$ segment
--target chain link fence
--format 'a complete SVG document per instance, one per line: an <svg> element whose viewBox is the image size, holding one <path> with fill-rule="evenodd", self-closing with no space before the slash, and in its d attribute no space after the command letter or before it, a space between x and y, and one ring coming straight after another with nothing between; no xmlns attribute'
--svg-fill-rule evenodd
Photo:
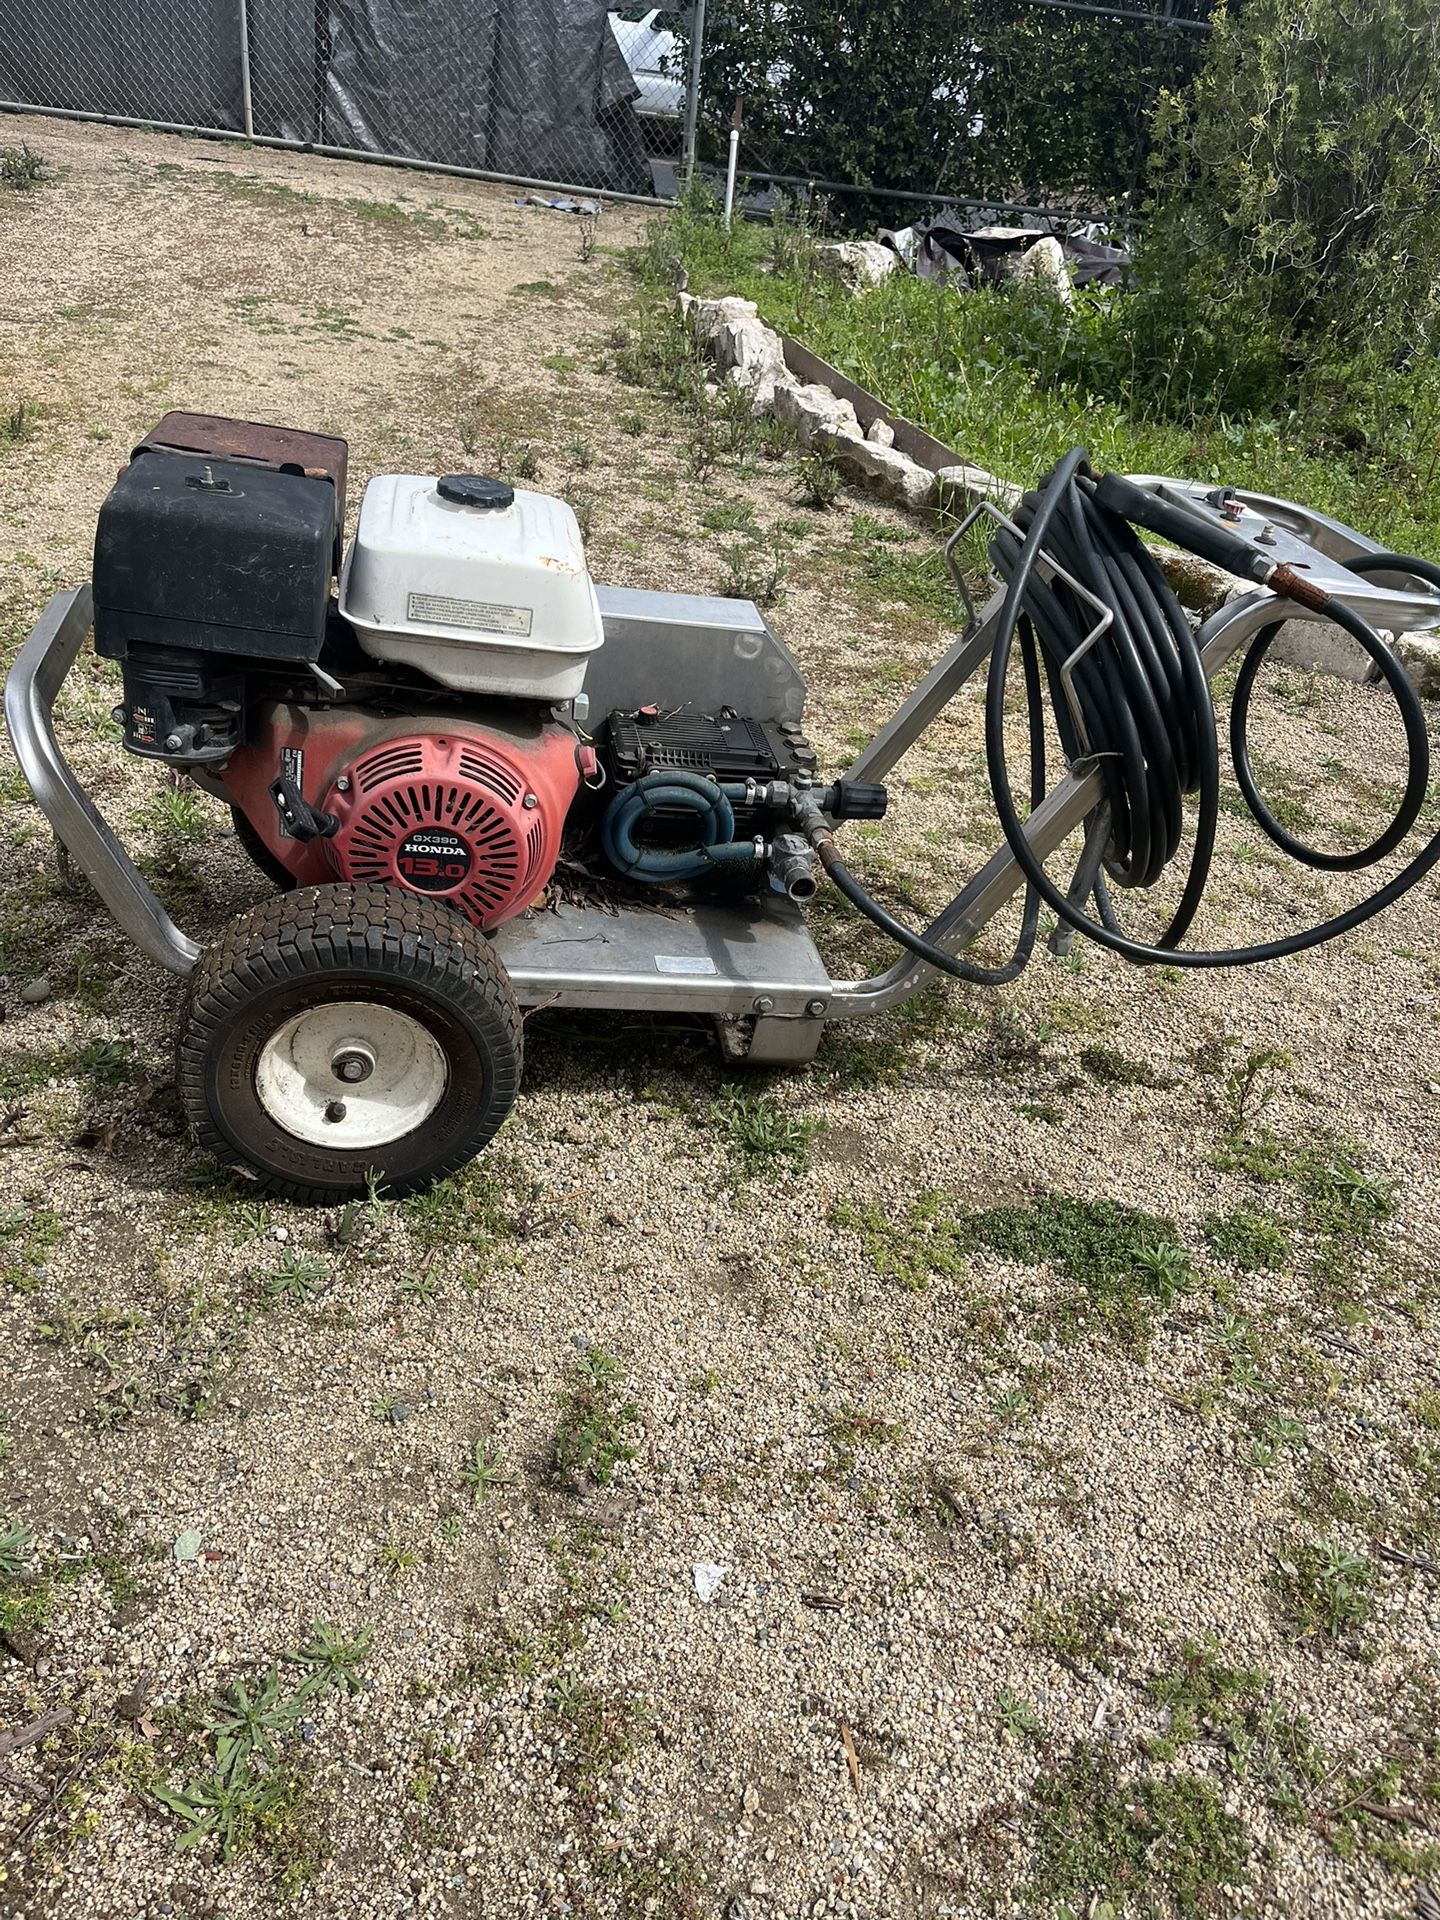
<svg viewBox="0 0 1440 1920"><path fill-rule="evenodd" d="M720 191L738 109L738 205L755 214L799 198L837 231L908 225L938 206L1049 221L1091 217L1124 221L1143 184L1151 113L1162 89L1184 85L1202 57L1210 0L912 0L900 9L875 0L837 7L828 0L708 0L671 8L580 0L222 0L0 0L0 108L59 113L452 170L542 189L670 201L695 167Z"/></svg>
<svg viewBox="0 0 1440 1920"><path fill-rule="evenodd" d="M541 188L665 199L677 190L687 103L679 67L684 15L650 8L611 9L601 0L430 0L422 7L409 0L0 0L0 109L58 113L172 130L207 132L334 154L423 164Z"/></svg>

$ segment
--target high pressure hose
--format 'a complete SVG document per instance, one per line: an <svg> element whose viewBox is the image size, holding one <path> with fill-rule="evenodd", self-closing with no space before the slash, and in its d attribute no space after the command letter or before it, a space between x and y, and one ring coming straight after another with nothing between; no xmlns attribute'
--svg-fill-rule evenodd
<svg viewBox="0 0 1440 1920"><path fill-rule="evenodd" d="M1249 706L1259 671L1279 630L1279 621L1256 634L1240 672L1231 704L1230 742L1237 783L1258 825L1275 844L1311 869L1363 871L1397 850L1415 825L1428 791L1430 759L1424 710L1397 656L1363 618L1290 567L1272 563L1239 536L1205 522L1116 475L1095 476L1084 449L1074 449L1014 512L1017 535L1002 527L990 545L991 561L1007 586L989 666L985 728L987 762L997 815L1026 884L1020 941L1010 962L990 970L956 958L896 919L861 887L814 816L807 824L823 866L843 894L895 942L940 971L993 985L1016 977L1032 954L1041 900L1069 927L1132 961L1196 968L1248 964L1294 955L1355 928L1387 907L1440 863L1439 832L1388 882L1346 910L1284 938L1231 949L1197 950L1179 947L1205 894L1215 844L1221 777L1215 712L1197 638L1167 579L1134 530L1138 524L1325 617L1355 638L1396 700L1406 738L1407 776L1396 814L1381 834L1359 851L1332 854L1307 846L1281 825L1260 794L1248 753ZM1044 795L1043 717L1037 648L1067 763L1092 762L1100 776L1103 802L1090 816L1090 836L1105 833L1103 859L1066 893L1050 878L1027 839L1011 786L1004 733L1007 669L1018 642L1024 675L1030 744L1030 807ZM1186 881L1170 921L1154 945L1131 939L1118 926L1108 888L1149 888L1181 850L1186 798L1197 801ZM1383 552L1344 562L1353 573L1402 573L1440 588L1440 568L1415 557ZM1111 622L1089 645L1095 613L1060 577L1036 574L1042 552L1108 610ZM1084 911L1093 892L1099 918Z"/></svg>

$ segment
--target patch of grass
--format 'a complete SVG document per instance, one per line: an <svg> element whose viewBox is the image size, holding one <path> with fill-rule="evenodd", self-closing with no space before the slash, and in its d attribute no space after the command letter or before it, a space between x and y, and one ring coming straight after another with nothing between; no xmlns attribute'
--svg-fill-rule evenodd
<svg viewBox="0 0 1440 1920"><path fill-rule="evenodd" d="M165 784L149 796L141 812L140 824L163 839L181 843L192 842L203 837L209 829L210 822L195 792L187 786Z"/></svg>
<svg viewBox="0 0 1440 1920"><path fill-rule="evenodd" d="M6 409L0 412L0 444L15 446L20 445L34 438L38 430L37 414L34 405L27 398L19 397Z"/></svg>
<svg viewBox="0 0 1440 1920"><path fill-rule="evenodd" d="M506 1157L491 1155L483 1165L476 1164L399 1203L399 1210L413 1238L423 1250L460 1254L468 1260L478 1257L482 1264L495 1259L504 1243L514 1239L524 1226L524 1210L536 1194L536 1184Z"/></svg>
<svg viewBox="0 0 1440 1920"><path fill-rule="evenodd" d="M812 1141L824 1128L824 1121L803 1119L783 1111L768 1092L732 1084L710 1106L709 1119L720 1134L733 1160L744 1173L752 1174L782 1163L800 1173L809 1167Z"/></svg>
<svg viewBox="0 0 1440 1920"><path fill-rule="evenodd" d="M676 210L630 256L638 277L657 292L673 290L677 261L685 264L691 293L752 297L768 325L796 337L897 411L988 470L1030 486L1072 445L1086 444L1097 467L1126 472L1178 473L1309 503L1351 525L1384 530L1387 543L1421 554L1440 547L1440 520L1434 490L1422 484L1431 467L1440 370L1431 362L1409 364L1346 395L1357 452L1337 444L1333 384L1317 379L1303 406L1220 414L1207 388L1181 391L1170 366L1139 368L1125 300L1084 302L1065 310L1021 286L959 290L897 273L857 300L784 247L772 262L772 237L765 227L738 221L728 234L714 212L695 201ZM1164 386L1165 410L1158 409L1151 389L1157 377Z"/></svg>
<svg viewBox="0 0 1440 1920"><path fill-rule="evenodd" d="M1284 1612L1297 1635L1306 1636L1319 1632L1336 1641L1362 1627L1373 1611L1374 1564L1367 1556L1326 1537L1314 1541L1293 1543L1278 1560L1276 1584Z"/></svg>
<svg viewBox="0 0 1440 1920"><path fill-rule="evenodd" d="M912 1291L922 1291L938 1279L959 1277L965 1273L968 1239L944 1193L933 1189L921 1194L898 1219L889 1219L874 1205L862 1210L846 1202L834 1209L833 1222L860 1233L865 1256L881 1279L894 1280Z"/></svg>
<svg viewBox="0 0 1440 1920"><path fill-rule="evenodd" d="M942 549L934 544L914 549L897 544L909 538L866 515L857 514L851 520L852 548L862 578L881 598L900 602L919 612L943 618L953 616L959 605L943 561Z"/></svg>
<svg viewBox="0 0 1440 1920"><path fill-rule="evenodd" d="M1114 1656L1133 1624L1129 1595L1102 1584L1079 1592L1053 1605L1035 1608L1027 1624L1026 1636L1031 1645L1044 1650L1062 1662L1087 1666L1107 1675L1112 1672Z"/></svg>
<svg viewBox="0 0 1440 1920"><path fill-rule="evenodd" d="M53 170L43 158L25 142L17 147L0 147L0 189L16 192L27 192L54 177Z"/></svg>
<svg viewBox="0 0 1440 1920"><path fill-rule="evenodd" d="M1282 1224L1269 1215L1242 1207L1238 1207L1225 1214L1208 1214L1201 1225L1207 1242L1216 1258L1247 1273L1283 1270L1290 1258L1292 1249L1290 1236Z"/></svg>
<svg viewBox="0 0 1440 1920"><path fill-rule="evenodd" d="M846 1473L853 1471L859 1451L863 1448L872 1449L895 1444L903 1437L904 1428L898 1423L887 1421L848 1404L828 1413L825 1418L825 1438L837 1472Z"/></svg>
<svg viewBox="0 0 1440 1920"><path fill-rule="evenodd" d="M752 539L732 541L718 550L724 569L720 588L724 596L752 602L762 608L769 608L781 601L789 574L788 550L778 532L768 542Z"/></svg>
<svg viewBox="0 0 1440 1920"><path fill-rule="evenodd" d="M620 1465L634 1458L636 1449L626 1436L639 1417L634 1400L623 1398L619 1389L620 1360L598 1347L590 1347L579 1360L574 1381L562 1397L561 1412L552 1447L552 1468L561 1479L588 1481L596 1485L608 1485Z"/></svg>
<svg viewBox="0 0 1440 1920"><path fill-rule="evenodd" d="M816 511L825 511L832 507L843 490L844 478L835 462L821 454L812 453L804 456L798 461L796 470L798 496L802 504Z"/></svg>
<svg viewBox="0 0 1440 1920"><path fill-rule="evenodd" d="M1267 1676L1258 1670L1231 1667L1224 1662L1214 1642L1184 1642L1177 1667L1151 1677L1146 1686L1151 1701L1169 1714L1169 1727L1162 1741L1149 1743L1149 1750L1162 1758L1171 1759L1179 1747L1191 1743L1204 1731L1214 1732L1234 1743L1239 1739L1248 1715L1259 1701L1267 1683Z"/></svg>
<svg viewBox="0 0 1440 1920"><path fill-rule="evenodd" d="M68 1231L60 1216L33 1196L26 1203L0 1206L0 1285L22 1293L33 1292L45 1282L47 1256Z"/></svg>
<svg viewBox="0 0 1440 1920"><path fill-rule="evenodd" d="M1147 1338L1155 1307L1166 1304L1194 1281L1174 1223L1114 1201L1081 1199L1061 1194L1044 1194L1030 1204L997 1207L963 1217L963 1232L972 1246L983 1246L1020 1265L1051 1264L1080 1289L1086 1306L1111 1334L1136 1341ZM1056 1326L1063 1332L1067 1318L1062 1314Z"/></svg>
<svg viewBox="0 0 1440 1920"><path fill-rule="evenodd" d="M1245 1883L1248 1874L1249 1840L1243 1821L1227 1812L1215 1784L1195 1774L1179 1771L1128 1779L1121 1776L1116 1751L1099 1741L1081 1740L1058 1762L1038 1775L1031 1796L1034 1819L1033 1877L1027 1897L1046 1903L1065 1902L1073 1912L1096 1912L1101 1901L1154 1913L1163 1899L1183 1917L1215 1911L1220 1889Z"/></svg>
<svg viewBox="0 0 1440 1920"><path fill-rule="evenodd" d="M1157 1089L1170 1089L1176 1084L1174 1077L1144 1061L1138 1060L1103 1045L1089 1045L1080 1052L1078 1062L1082 1070L1103 1086L1142 1086Z"/></svg>
<svg viewBox="0 0 1440 1920"><path fill-rule="evenodd" d="M511 290L514 294L552 299L560 297L561 290L555 283L547 279L515 284Z"/></svg>
<svg viewBox="0 0 1440 1920"><path fill-rule="evenodd" d="M703 509L699 517L701 526L708 531L752 535L759 537L753 504L747 500L727 500Z"/></svg>

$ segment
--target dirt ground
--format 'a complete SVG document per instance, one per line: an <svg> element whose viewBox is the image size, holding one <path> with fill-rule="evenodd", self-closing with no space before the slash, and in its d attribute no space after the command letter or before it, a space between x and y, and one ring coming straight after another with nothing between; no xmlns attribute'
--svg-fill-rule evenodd
<svg viewBox="0 0 1440 1920"><path fill-rule="evenodd" d="M495 1148L434 1198L334 1218L255 1199L186 1143L172 1088L178 985L132 952L54 852L8 756L0 780L9 869L0 897L0 1454L1 1912L54 1916L241 1916L289 1901L315 1916L726 1915L726 1920L1142 1913L1436 1917L1440 1686L1440 992L1435 885L1323 952L1235 975L1132 971L1092 949L995 994L948 984L882 1021L831 1035L811 1070L735 1080L701 1026L539 1016L527 1028L526 1090ZM122 131L25 120L0 130L41 150L55 177L0 201L0 616L7 661L52 591L85 578L96 510L131 444L170 406L278 420L350 439L353 507L373 471L529 473L578 504L600 579L711 592L778 569L774 622L811 676L810 735L835 770L939 649L948 623L927 582L934 531L848 492L826 510L803 505L794 460L748 442L696 478L691 416L634 379L641 298L619 258L643 216L607 208L588 260L576 224L497 187ZM266 891L215 806L121 755L108 722L115 678L87 656L62 698L63 740L178 916L202 938ZM1338 820L1357 838L1397 788L1397 728L1374 692L1270 674L1257 723L1262 762L1296 825ZM939 904L991 844L976 699L965 697L902 768L889 821L858 836L856 862L904 912ZM1227 810L1205 941L1283 930L1352 894L1284 864L1243 815ZM885 960L884 950L833 909L816 920L838 972Z"/></svg>

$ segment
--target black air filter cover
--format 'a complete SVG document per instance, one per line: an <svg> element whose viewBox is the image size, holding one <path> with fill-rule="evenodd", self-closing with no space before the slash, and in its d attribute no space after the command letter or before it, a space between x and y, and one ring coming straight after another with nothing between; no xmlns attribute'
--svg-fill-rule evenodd
<svg viewBox="0 0 1440 1920"><path fill-rule="evenodd" d="M94 558L95 645L101 655L123 658L135 644L197 649L257 660L313 662L323 643L337 529L337 493L331 479L170 451L142 449L119 478L100 511Z"/></svg>

